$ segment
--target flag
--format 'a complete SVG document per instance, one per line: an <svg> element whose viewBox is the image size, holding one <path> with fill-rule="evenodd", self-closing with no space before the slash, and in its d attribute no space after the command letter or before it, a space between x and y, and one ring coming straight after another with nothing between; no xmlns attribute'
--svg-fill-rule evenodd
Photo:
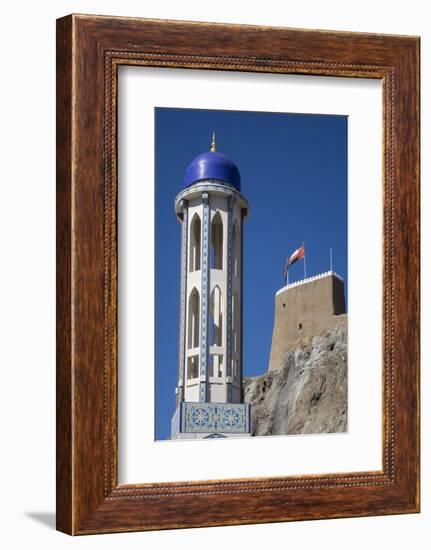
<svg viewBox="0 0 431 550"><path fill-rule="evenodd" d="M304 246L301 246L292 253L290 257L286 260L284 271L284 278L286 278L287 277L288 267L293 264L302 259L304 259L305 255L305 250Z"/></svg>

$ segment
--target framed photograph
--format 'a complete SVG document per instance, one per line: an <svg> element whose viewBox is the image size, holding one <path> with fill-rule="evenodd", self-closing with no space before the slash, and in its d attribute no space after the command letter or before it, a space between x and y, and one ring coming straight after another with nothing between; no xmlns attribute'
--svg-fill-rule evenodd
<svg viewBox="0 0 431 550"><path fill-rule="evenodd" d="M419 512L419 38L415 37L108 17L72 15L57 20L57 528L69 535Z"/></svg>

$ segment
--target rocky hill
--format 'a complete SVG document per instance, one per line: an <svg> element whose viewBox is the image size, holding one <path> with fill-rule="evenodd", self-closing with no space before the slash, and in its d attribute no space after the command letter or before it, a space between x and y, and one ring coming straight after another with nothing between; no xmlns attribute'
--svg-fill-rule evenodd
<svg viewBox="0 0 431 550"><path fill-rule="evenodd" d="M244 384L245 401L252 403L252 432L254 436L272 435L326 433L343 432L347 430L347 316L342 315L338 325L319 335L299 343L297 348L285 354L280 368L271 370L262 376L246 378Z"/></svg>

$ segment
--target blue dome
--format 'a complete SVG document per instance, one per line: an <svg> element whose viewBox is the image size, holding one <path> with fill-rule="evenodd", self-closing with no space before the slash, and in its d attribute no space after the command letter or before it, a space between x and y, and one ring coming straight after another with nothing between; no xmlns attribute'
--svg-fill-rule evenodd
<svg viewBox="0 0 431 550"><path fill-rule="evenodd" d="M235 164L225 155L215 151L209 151L201 154L194 158L187 168L184 177L184 185L187 187L202 180L211 179L227 183L235 187L240 191L240 174Z"/></svg>

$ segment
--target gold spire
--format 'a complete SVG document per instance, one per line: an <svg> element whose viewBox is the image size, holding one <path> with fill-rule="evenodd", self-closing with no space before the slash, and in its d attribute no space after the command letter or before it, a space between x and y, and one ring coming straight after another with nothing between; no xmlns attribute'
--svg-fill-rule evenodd
<svg viewBox="0 0 431 550"><path fill-rule="evenodd" d="M212 141L210 151L212 152L216 152L217 150L216 143L215 132L213 132L212 139Z"/></svg>

